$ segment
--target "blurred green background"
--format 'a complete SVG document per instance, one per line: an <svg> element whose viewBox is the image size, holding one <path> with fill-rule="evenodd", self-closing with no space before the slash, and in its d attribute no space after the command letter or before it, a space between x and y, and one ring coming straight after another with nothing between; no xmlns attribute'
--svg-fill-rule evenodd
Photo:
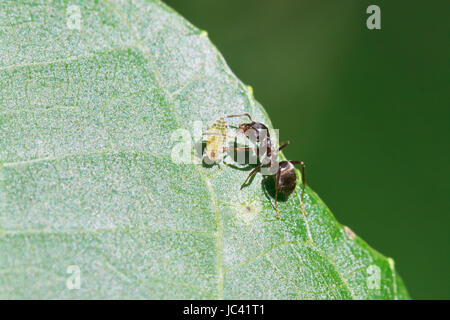
<svg viewBox="0 0 450 320"><path fill-rule="evenodd" d="M444 1L280 0L165 0L168 4L199 28L206 30L236 75L245 83L253 86L255 96L266 108L276 128L280 129L281 140L291 140L291 145L284 151L287 158L307 161L308 184L321 196L340 222L351 227L355 232L383 254L393 257L411 295L415 299L450 299L449 192L450 137L449 88L449 1ZM366 26L366 9L371 3L381 7L381 30L368 30Z"/></svg>

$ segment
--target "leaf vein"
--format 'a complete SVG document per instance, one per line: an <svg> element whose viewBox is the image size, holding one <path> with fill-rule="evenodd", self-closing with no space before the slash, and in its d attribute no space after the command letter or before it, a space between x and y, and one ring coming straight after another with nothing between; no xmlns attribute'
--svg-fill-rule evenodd
<svg viewBox="0 0 450 320"><path fill-rule="evenodd" d="M81 59L97 57L98 55L110 53L127 50L134 48L131 46L125 46L121 47L115 47L100 51L94 52L89 54L74 56L66 57L64 58L45 61L27 63L10 65L0 67L0 71L11 70L16 70L29 67L40 66L44 66L52 64L73 62L81 60Z"/></svg>

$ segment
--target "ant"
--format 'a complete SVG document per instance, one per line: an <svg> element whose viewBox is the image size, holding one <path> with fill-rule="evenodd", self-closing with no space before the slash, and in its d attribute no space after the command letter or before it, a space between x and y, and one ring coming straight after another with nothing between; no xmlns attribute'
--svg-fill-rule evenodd
<svg viewBox="0 0 450 320"><path fill-rule="evenodd" d="M280 193L287 198L295 189L297 182L297 177L295 169L295 165L301 165L301 171L302 188L301 199L301 207L305 216L307 216L306 210L304 209L303 202L305 188L306 184L305 171L305 163L302 161L290 160L278 162L278 151L280 151L288 145L289 145L289 141L284 143L273 153L272 143L267 126L262 123L254 121L248 113L232 115L227 116L228 118L235 117L248 117L250 122L240 124L237 134L242 133L253 142L259 142L261 149L265 151L266 158L259 162L261 163L251 171L244 182L241 186L241 190L250 178L259 171L265 165L272 167L272 162L278 165L277 171L272 176L275 182L275 207L277 214L277 218L280 219L280 215L277 203L278 193ZM258 149L258 156L261 157L265 154L260 154ZM241 148L249 151L252 148Z"/></svg>

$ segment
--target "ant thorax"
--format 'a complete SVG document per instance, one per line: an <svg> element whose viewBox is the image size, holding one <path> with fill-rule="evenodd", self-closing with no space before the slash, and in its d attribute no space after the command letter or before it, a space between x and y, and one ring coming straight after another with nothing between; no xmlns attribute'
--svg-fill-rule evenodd
<svg viewBox="0 0 450 320"><path fill-rule="evenodd" d="M287 171L292 170L294 167L294 165L288 161L284 161L280 163L280 174L282 174Z"/></svg>

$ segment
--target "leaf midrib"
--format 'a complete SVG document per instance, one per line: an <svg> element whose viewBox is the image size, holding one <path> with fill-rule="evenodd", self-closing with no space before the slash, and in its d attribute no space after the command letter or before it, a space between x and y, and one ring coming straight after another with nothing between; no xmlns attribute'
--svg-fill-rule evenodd
<svg viewBox="0 0 450 320"><path fill-rule="evenodd" d="M172 96L161 79L161 73L154 63L152 58L145 48L138 33L135 30L124 15L120 11L114 3L109 0L105 0L105 3L109 4L110 8L123 24L124 23L135 41L136 47L144 57L155 76L155 78L159 87L165 94L168 100L168 105L173 116L179 128L182 128L187 130L175 110L175 107ZM223 224L221 214L213 186L208 178L198 166L194 165L195 168L204 182L214 206L216 227L216 250L217 290L217 299L223 299Z"/></svg>

